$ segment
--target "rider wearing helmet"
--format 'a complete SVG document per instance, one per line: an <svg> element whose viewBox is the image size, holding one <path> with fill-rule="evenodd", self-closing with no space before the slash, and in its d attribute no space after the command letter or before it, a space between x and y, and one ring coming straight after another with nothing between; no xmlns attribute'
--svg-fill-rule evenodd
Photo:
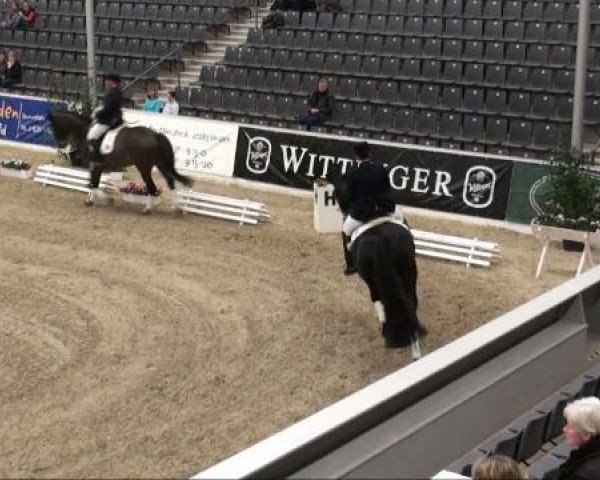
<svg viewBox="0 0 600 480"><path fill-rule="evenodd" d="M369 159L369 146L367 142L359 142L354 147L355 158L357 166L348 173L347 179L349 188L350 202L347 215L343 225L343 239L346 264L345 275L356 273L347 245L353 232L363 224L379 217L391 214L395 211L395 204L389 197L391 186L388 174L382 164Z"/></svg>
<svg viewBox="0 0 600 480"><path fill-rule="evenodd" d="M119 86L120 82L120 78L118 74L110 74L105 77L106 94L105 93L102 105L96 108L92 114L92 122L87 135L87 139L89 143L89 149L94 155L94 161L100 163L101 161L100 146L101 140L104 135L109 129L117 127L123 123L122 112L121 110L123 99L122 93Z"/></svg>

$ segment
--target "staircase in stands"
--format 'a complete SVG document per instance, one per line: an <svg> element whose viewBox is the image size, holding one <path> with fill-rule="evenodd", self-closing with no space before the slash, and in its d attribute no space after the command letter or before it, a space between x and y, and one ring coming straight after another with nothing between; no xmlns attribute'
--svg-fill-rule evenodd
<svg viewBox="0 0 600 480"><path fill-rule="evenodd" d="M249 30L262 24L262 20L269 14L271 2L267 2L266 6L258 8L258 13L254 7L249 16L244 16L241 12L236 22L229 23L229 33L219 33L217 38L206 41L207 50L186 55L182 58L185 68L181 73L162 73L158 78L160 83L159 98L164 98L168 90L175 90L177 86L187 87L191 84L198 82L201 68L205 65L213 65L223 60L226 48L230 46L237 46L242 44L246 41ZM136 89L133 99L137 107L141 108L144 95L142 89Z"/></svg>

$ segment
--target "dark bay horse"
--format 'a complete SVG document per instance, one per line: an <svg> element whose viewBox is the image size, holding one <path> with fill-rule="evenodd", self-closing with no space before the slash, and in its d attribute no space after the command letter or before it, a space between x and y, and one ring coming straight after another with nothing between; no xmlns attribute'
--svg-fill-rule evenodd
<svg viewBox="0 0 600 480"><path fill-rule="evenodd" d="M129 166L134 165L140 173L150 196L156 196L157 190L151 175L152 169L155 165L165 178L170 189L174 190L176 180L188 187L193 183L190 179L178 173L175 169L175 158L172 146L167 137L146 127L137 127L125 128L118 133L112 153L103 156L102 164L95 164L91 163L93 156L88 150L87 145L86 135L91 122L90 118L72 112L50 113L49 115L52 131L60 149L70 144L78 151L85 164L92 165L90 186L92 192L87 203L92 204L94 197L94 191L98 188L102 171L120 171Z"/></svg>
<svg viewBox="0 0 600 480"><path fill-rule="evenodd" d="M368 286L371 299L375 306L381 325L387 348L401 348L411 346L413 359L420 359L419 337L426 335L427 331L419 322L417 314L418 301L416 288L418 275L414 240L407 223L401 222L384 221L366 230L353 239L350 251L354 265L360 277ZM349 208L350 195L348 184L343 176L327 179L334 185L336 198L341 211L345 214Z"/></svg>

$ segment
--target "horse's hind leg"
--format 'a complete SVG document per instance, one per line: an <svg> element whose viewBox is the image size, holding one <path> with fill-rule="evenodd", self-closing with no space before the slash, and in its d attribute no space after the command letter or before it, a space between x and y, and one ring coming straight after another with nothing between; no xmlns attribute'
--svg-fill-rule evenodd
<svg viewBox="0 0 600 480"><path fill-rule="evenodd" d="M418 336L416 336L412 339L411 344L411 352L413 361L419 360L421 357L420 347L419 340Z"/></svg>
<svg viewBox="0 0 600 480"><path fill-rule="evenodd" d="M152 207L152 203L157 193L157 189L155 184L152 178L151 172L151 168L140 169L141 176L147 188L148 192L148 201L143 211L145 213L150 213Z"/></svg>

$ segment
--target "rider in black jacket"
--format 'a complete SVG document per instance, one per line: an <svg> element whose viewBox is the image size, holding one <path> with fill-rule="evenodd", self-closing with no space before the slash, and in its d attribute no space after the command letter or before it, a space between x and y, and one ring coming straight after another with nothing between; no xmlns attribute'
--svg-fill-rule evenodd
<svg viewBox="0 0 600 480"><path fill-rule="evenodd" d="M347 246L353 232L363 224L379 217L389 215L395 211L395 204L390 197L391 186L388 174L382 164L369 159L369 146L365 141L355 145L354 150L356 161L358 165L349 172L347 178L350 197L350 203L343 227L343 234L344 251L346 262L345 275L356 273Z"/></svg>
<svg viewBox="0 0 600 480"><path fill-rule="evenodd" d="M87 136L90 151L94 154L94 158L95 162L101 162L100 147L101 140L105 133L111 128L115 128L123 123L122 112L121 110L123 98L122 93L119 87L120 81L120 77L116 74L110 74L105 77L106 92L101 106L96 109L92 115L93 121L89 129Z"/></svg>

